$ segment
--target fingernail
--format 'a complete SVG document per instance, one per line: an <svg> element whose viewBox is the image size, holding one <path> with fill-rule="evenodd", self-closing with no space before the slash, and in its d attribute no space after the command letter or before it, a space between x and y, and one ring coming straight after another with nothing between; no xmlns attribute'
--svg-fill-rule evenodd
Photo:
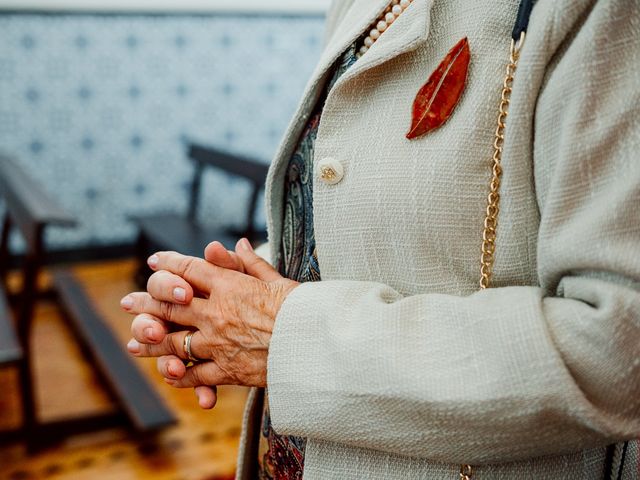
<svg viewBox="0 0 640 480"><path fill-rule="evenodd" d="M158 256L154 254L155 255L150 256L147 261L148 265L152 268L155 268L157 265L159 261L159 257Z"/></svg>
<svg viewBox="0 0 640 480"><path fill-rule="evenodd" d="M170 364L167 368L167 371L170 376L174 378L177 378L178 374L177 370L174 366Z"/></svg>
<svg viewBox="0 0 640 480"><path fill-rule="evenodd" d="M144 336L148 339L152 341L156 341L158 340L158 336L157 336L155 331L152 327L148 327L143 330L143 332Z"/></svg>
<svg viewBox="0 0 640 480"><path fill-rule="evenodd" d="M131 339L127 345L127 348L129 352L135 354L139 353L140 349L140 345L139 342L134 339Z"/></svg>
<svg viewBox="0 0 640 480"><path fill-rule="evenodd" d="M173 290L173 294L174 298L178 301L183 302L186 300L186 293L185 289L178 287Z"/></svg>
<svg viewBox="0 0 640 480"><path fill-rule="evenodd" d="M242 238L240 242L240 247L245 251L253 251L253 249L250 242L246 238Z"/></svg>
<svg viewBox="0 0 640 480"><path fill-rule="evenodd" d="M131 309L133 306L133 302L134 304L133 298L129 296L125 296L121 301L120 303L121 307L127 310Z"/></svg>

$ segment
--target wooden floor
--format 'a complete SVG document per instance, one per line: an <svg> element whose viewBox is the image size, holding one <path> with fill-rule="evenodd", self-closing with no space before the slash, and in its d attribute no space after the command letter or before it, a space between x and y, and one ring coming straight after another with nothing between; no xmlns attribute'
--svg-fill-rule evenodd
<svg viewBox="0 0 640 480"><path fill-rule="evenodd" d="M153 359L135 360L153 382L157 390L180 419L179 424L161 433L157 439L142 438L123 429L115 429L71 439L53 449L29 456L21 444L0 448L0 480L50 479L55 480L129 480L137 479L172 480L207 480L232 477L239 438L240 424L247 389L236 387L220 387L218 406L212 411L203 411L198 407L192 390L178 390L167 387L157 373ZM78 349L73 337L66 330L55 305L50 302L40 302L33 333L38 405L41 419L57 419L108 411L114 408ZM134 265L129 260L88 265L76 268L76 273L125 346L129 338L130 317L119 310L120 297L134 289L131 279ZM20 404L16 371L4 368L0 373L0 429L16 426L20 420Z"/></svg>

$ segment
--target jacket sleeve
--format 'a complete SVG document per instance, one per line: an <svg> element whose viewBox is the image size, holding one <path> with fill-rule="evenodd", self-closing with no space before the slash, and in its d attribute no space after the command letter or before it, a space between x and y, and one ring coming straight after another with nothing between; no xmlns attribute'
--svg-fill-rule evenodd
<svg viewBox="0 0 640 480"><path fill-rule="evenodd" d="M494 288L465 297L428 293L407 297L380 283L336 281L303 284L288 296L278 315L270 349L268 375L271 415L276 432L449 463L486 464L570 452L640 436L640 71L640 14L623 1L597 2L578 35L556 55L539 98L535 124L534 155L536 189L541 216L537 263L539 286Z"/></svg>

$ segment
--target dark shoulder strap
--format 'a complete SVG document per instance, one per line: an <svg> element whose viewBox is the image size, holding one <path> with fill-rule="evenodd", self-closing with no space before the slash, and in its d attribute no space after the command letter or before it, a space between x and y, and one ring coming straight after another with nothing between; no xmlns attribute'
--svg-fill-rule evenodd
<svg viewBox="0 0 640 480"><path fill-rule="evenodd" d="M513 40L517 42L520 38L522 33L526 31L528 27L529 21L533 7L537 0L521 0L518 11L516 22L513 29L512 36Z"/></svg>

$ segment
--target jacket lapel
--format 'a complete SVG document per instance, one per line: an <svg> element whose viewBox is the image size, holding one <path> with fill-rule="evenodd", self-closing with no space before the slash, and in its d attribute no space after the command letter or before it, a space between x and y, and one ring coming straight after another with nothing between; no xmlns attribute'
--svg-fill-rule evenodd
<svg viewBox="0 0 640 480"><path fill-rule="evenodd" d="M426 41L429 35L431 10L434 0L414 0L407 9L374 44L364 56L350 68L340 80L344 82L398 56L413 50ZM369 18L367 23L361 31L356 34L354 40L360 37L362 31L366 30L375 20L388 4L388 0L382 2L382 7L376 10L373 19ZM351 10L357 9L359 5L368 1L356 1ZM343 50L351 43L347 43Z"/></svg>
<svg viewBox="0 0 640 480"><path fill-rule="evenodd" d="M345 78L350 78L406 52L413 50L428 37L430 21L430 12L434 0L414 0L411 5L389 28L372 47L346 74ZM364 34L378 19L389 4L389 0L355 0L338 24L321 57L318 65L313 75L313 80L319 79L335 62L346 50L349 46Z"/></svg>
<svg viewBox="0 0 640 480"><path fill-rule="evenodd" d="M313 80L320 78L335 62L346 50L353 42L363 34L370 25L374 23L388 5L390 0L353 0L351 7L347 9L342 19L337 20L337 25L322 54L313 75Z"/></svg>

